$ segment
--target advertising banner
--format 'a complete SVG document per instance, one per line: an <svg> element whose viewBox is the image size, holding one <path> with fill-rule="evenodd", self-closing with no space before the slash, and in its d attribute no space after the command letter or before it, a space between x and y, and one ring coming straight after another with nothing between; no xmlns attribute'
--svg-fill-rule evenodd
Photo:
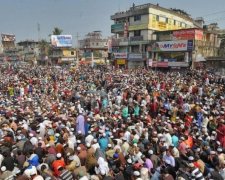
<svg viewBox="0 0 225 180"><path fill-rule="evenodd" d="M193 50L193 41L191 40L181 40L177 41L164 41L155 43L152 48L153 51L168 51L166 52L171 51L189 51Z"/></svg>
<svg viewBox="0 0 225 180"><path fill-rule="evenodd" d="M152 63L152 67L156 67L167 68L168 66L168 62L161 62L153 61Z"/></svg>
<svg viewBox="0 0 225 180"><path fill-rule="evenodd" d="M185 30L173 31L173 39L176 40L193 40L191 39L202 40L203 38L203 32L202 30L194 29L189 29Z"/></svg>
<svg viewBox="0 0 225 180"><path fill-rule="evenodd" d="M4 42L10 42L15 41L15 35L9 34L1 34L2 40Z"/></svg>
<svg viewBox="0 0 225 180"><path fill-rule="evenodd" d="M57 47L72 47L72 35L51 35L51 42L52 46Z"/></svg>
<svg viewBox="0 0 225 180"><path fill-rule="evenodd" d="M127 53L126 52L124 53L114 53L114 58L117 59L126 59L127 57Z"/></svg>

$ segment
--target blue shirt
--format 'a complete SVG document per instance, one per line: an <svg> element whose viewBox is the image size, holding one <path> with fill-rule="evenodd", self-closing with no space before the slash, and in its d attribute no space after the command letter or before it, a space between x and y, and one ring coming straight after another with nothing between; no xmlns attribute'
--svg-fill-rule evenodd
<svg viewBox="0 0 225 180"><path fill-rule="evenodd" d="M39 164L39 158L37 154L32 154L28 161L30 165L37 167Z"/></svg>
<svg viewBox="0 0 225 180"><path fill-rule="evenodd" d="M109 143L108 138L104 137L102 138L100 138L99 141L100 149L104 152L108 146L108 141Z"/></svg>
<svg viewBox="0 0 225 180"><path fill-rule="evenodd" d="M172 144L176 147L178 147L179 140L177 136L173 135L172 138Z"/></svg>

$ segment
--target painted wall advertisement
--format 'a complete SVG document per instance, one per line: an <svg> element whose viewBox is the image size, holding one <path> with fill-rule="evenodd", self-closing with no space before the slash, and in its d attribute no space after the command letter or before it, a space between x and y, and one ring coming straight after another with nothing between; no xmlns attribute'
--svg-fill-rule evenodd
<svg viewBox="0 0 225 180"><path fill-rule="evenodd" d="M168 51L166 52L171 51L192 51L193 49L193 41L191 40L180 40L178 41L168 41L156 42L156 43L152 45L152 51Z"/></svg>
<svg viewBox="0 0 225 180"><path fill-rule="evenodd" d="M51 35L51 42L52 46L57 47L72 47L72 35Z"/></svg>

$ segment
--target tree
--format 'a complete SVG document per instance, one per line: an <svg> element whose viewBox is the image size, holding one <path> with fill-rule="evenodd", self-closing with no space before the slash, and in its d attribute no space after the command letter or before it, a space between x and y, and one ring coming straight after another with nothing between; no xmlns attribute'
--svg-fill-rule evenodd
<svg viewBox="0 0 225 180"><path fill-rule="evenodd" d="M63 31L63 30L57 27L55 27L52 32L52 35L61 35Z"/></svg>
<svg viewBox="0 0 225 180"><path fill-rule="evenodd" d="M40 41L39 42L40 56L43 57L50 55L49 54L50 45L49 42L48 42L44 39L43 39Z"/></svg>

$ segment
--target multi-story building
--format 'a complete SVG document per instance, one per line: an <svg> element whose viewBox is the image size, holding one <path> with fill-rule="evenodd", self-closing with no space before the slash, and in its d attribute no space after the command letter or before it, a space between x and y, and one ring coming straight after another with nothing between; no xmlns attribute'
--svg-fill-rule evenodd
<svg viewBox="0 0 225 180"><path fill-rule="evenodd" d="M213 24L202 27L204 28L195 28L165 31L158 31L154 33L157 37L155 42L149 45L148 51L150 59L150 63L151 65L153 60L153 66L160 67L174 67L178 68L183 67L189 67L191 64L193 68L197 66L201 63L206 61L209 57L218 57L219 52L220 41L217 35L218 34L216 29L212 28Z"/></svg>
<svg viewBox="0 0 225 180"><path fill-rule="evenodd" d="M16 44L20 47L21 47L21 52L22 60L23 60L30 63L34 63L37 59L37 58L39 55L39 45L38 41L30 40L23 40L25 41L21 41Z"/></svg>
<svg viewBox="0 0 225 180"><path fill-rule="evenodd" d="M85 60L81 62L88 62L90 63L92 59L92 57L95 64L100 64L105 63L105 62L108 57L108 43L109 39L105 38L102 38L101 32L99 31L95 31L87 34L84 39L80 40L79 41L79 48L81 52L83 55L83 60Z"/></svg>
<svg viewBox="0 0 225 180"><path fill-rule="evenodd" d="M174 9L168 9L158 6L160 5L147 4L136 6L135 5L125 12L118 12L111 16L111 20L115 21L111 28L111 32L116 34L116 39L112 40L112 51L114 55L115 65L124 65L130 68L138 66L143 66L146 64L146 60L152 57L148 57L147 51L149 44L156 40L156 36L153 32L158 31L175 30L199 27L201 26L198 22L194 21L188 14L180 10Z"/></svg>

